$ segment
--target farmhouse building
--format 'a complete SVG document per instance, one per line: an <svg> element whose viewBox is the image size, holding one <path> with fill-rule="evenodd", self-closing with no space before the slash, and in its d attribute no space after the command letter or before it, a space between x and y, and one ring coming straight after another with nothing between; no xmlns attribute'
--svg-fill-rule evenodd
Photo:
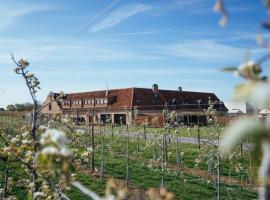
<svg viewBox="0 0 270 200"><path fill-rule="evenodd" d="M156 124L157 127L163 123L163 110L165 109L176 112L178 117L178 122L184 124L188 125L206 122L206 110L209 106L211 101L215 103L214 107L216 110L219 116L225 116L228 110L220 99L213 93L183 91L181 87L176 90L167 90L159 89L157 84L153 84L152 88L135 88L115 89L78 93L65 94L62 104L60 108L56 102L50 102L49 95L44 104L44 108L41 112L45 115L50 115L61 114L63 117L68 115L73 117L77 122L88 125L92 122L97 123L101 122L106 123L118 124L135 123L140 124L145 123Z"/></svg>

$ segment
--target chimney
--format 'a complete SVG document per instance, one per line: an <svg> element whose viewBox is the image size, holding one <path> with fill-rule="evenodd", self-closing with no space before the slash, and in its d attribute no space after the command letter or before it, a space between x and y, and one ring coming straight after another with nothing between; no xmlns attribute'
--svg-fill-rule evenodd
<svg viewBox="0 0 270 200"><path fill-rule="evenodd" d="M106 97L107 97L109 93L108 85L107 83L106 93Z"/></svg>
<svg viewBox="0 0 270 200"><path fill-rule="evenodd" d="M158 85L157 84L153 84L152 87L152 89L155 94L158 93Z"/></svg>
<svg viewBox="0 0 270 200"><path fill-rule="evenodd" d="M180 85L178 88L179 93L180 92L182 92L182 87Z"/></svg>

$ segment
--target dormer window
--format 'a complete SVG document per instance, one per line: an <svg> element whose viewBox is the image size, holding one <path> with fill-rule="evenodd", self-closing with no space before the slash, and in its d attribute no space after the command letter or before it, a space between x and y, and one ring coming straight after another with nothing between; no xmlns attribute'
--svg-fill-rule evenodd
<svg viewBox="0 0 270 200"><path fill-rule="evenodd" d="M84 104L87 105L91 105L92 104L92 100L88 99L89 100L84 100Z"/></svg>
<svg viewBox="0 0 270 200"><path fill-rule="evenodd" d="M75 100L74 102L73 100L73 105L81 105L82 103L82 101L80 100Z"/></svg>

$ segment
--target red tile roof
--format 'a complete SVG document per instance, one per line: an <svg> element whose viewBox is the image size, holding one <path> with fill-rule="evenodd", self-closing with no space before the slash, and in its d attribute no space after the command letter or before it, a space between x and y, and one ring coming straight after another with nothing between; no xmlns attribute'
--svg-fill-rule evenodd
<svg viewBox="0 0 270 200"><path fill-rule="evenodd" d="M132 104L133 88L126 88L124 89L113 89L108 91L108 99L112 98L116 98L115 99L111 105L109 105L108 109L132 109ZM106 96L106 90L104 90L100 91L87 92L79 93L71 93L66 95L66 99L71 100L87 99L98 98L105 98Z"/></svg>
<svg viewBox="0 0 270 200"><path fill-rule="evenodd" d="M110 104L108 108L109 110L128 109L132 109L136 106L140 110L144 110L163 109L167 102L168 108L181 109L203 109L208 107L208 102L210 98L212 102L221 102L216 105L216 109L228 110L225 106L214 93L195 92L185 91L169 90L165 90L159 89L157 94L154 93L152 89L144 88L126 88L124 89L113 89L109 90L108 95L108 99L115 98L115 100ZM103 91L98 91L78 93L71 93L66 95L66 99L73 100L85 99L98 98L106 98L106 90L101 90ZM174 103L173 105L168 102L173 101ZM200 105L198 105L198 100L200 100Z"/></svg>

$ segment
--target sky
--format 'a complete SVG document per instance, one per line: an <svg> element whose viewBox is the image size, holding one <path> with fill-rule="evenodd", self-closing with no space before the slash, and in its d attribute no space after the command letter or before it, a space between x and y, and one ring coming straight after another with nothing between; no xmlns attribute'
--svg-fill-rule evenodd
<svg viewBox="0 0 270 200"><path fill-rule="evenodd" d="M257 33L261 33L268 39L268 33L261 29L261 24L267 17L266 10L261 1L249 0L225 0L226 6L229 13L229 21L225 28L219 27L220 14L213 12L214 0L93 0L57 0L0 0L0 107L4 107L8 104L30 102L30 96L22 78L14 73L14 66L10 54L14 54L16 59L24 58L30 62L30 70L38 77L41 83L41 88L36 97L43 102L50 91L67 93L106 89L107 84L109 88L143 87L150 88L155 82L163 89L176 89L180 86L187 91L214 92L222 101L228 101L232 96L234 86L243 80L230 74L220 71L225 66L238 66L244 61L246 49L250 50L250 59L258 59L265 53L256 43L255 37Z"/></svg>

